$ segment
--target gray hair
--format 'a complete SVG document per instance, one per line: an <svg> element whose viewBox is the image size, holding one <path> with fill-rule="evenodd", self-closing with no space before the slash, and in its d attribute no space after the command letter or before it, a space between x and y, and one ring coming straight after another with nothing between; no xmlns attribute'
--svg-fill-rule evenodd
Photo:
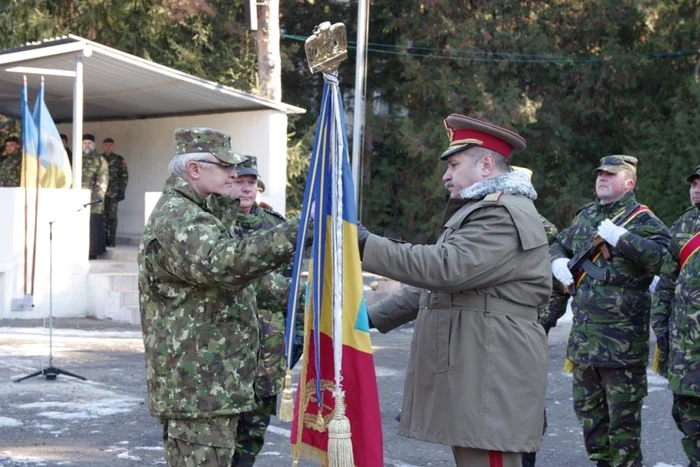
<svg viewBox="0 0 700 467"><path fill-rule="evenodd" d="M206 153L202 152L203 153L188 153L175 155L171 160L168 166L168 170L170 174L175 175L179 177L184 179L187 172L187 165L189 162L199 160L212 154L207 152Z"/></svg>
<svg viewBox="0 0 700 467"><path fill-rule="evenodd" d="M506 173L511 171L511 165L509 160L501 154L495 151L485 148L478 146L474 146L476 147L472 147L469 153L472 157L473 165L475 166L482 159L487 156L493 157L495 161L495 166L497 170L501 173Z"/></svg>

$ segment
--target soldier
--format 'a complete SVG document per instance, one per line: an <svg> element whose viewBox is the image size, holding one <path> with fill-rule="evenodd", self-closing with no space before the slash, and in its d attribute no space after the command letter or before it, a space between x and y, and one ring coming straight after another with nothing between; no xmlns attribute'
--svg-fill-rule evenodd
<svg viewBox="0 0 700 467"><path fill-rule="evenodd" d="M128 172L126 160L121 155L114 153L114 140L109 137L103 140L103 156L107 161L109 169L109 181L107 190L104 201L104 212L105 238L106 246L113 247L116 245L116 233L118 220L117 213L117 206L125 197L125 192L128 182Z"/></svg>
<svg viewBox="0 0 700 467"><path fill-rule="evenodd" d="M71 167L72 165L72 151L68 143L68 139L66 134L60 134L60 136L63 146L67 153Z"/></svg>
<svg viewBox="0 0 700 467"><path fill-rule="evenodd" d="M170 176L144 230L138 256L140 305L145 351L150 413L163 423L166 458L170 466L216 467L233 465L239 414L255 409L254 382L259 344L259 334L255 293L252 283L293 258L299 222L297 217L270 230L242 239L234 238L223 218L234 216L239 201L230 199L236 174L235 165L246 159L230 149L230 136L215 130L203 128L182 128L175 131L176 154L169 165Z"/></svg>
<svg viewBox="0 0 700 467"><path fill-rule="evenodd" d="M264 436L272 415L276 414L277 396L282 390L286 367L285 352L285 317L290 287L290 268L284 264L281 268L263 277L255 285L259 326L260 350L255 379L255 390L256 408L239 416L234 463L237 467L252 466L264 443ZM269 230L285 222L285 218L268 207L262 207L256 200L261 180L257 168L257 157L248 155L246 160L237 167L238 176L234 181L232 195L240 201L232 229L235 238L243 239L257 232Z"/></svg>
<svg viewBox="0 0 700 467"><path fill-rule="evenodd" d="M553 274L565 287L575 283L576 291L572 301L573 321L567 349L567 358L573 365L573 399L574 409L583 428L584 440L589 459L601 466L642 467L641 438L641 412L643 399L647 393L646 367L648 362L649 318L650 295L648 288L660 267L669 242L669 230L650 210L636 201L634 190L637 179L637 159L630 156L616 155L602 158L596 173L596 200L583 206L567 229L560 232L550 250ZM581 270L570 271L567 266L569 259L587 249L596 235L605 241L609 259L600 258L604 253L590 252L592 263Z"/></svg>
<svg viewBox="0 0 700 467"><path fill-rule="evenodd" d="M109 170L107 162L95 149L95 137L91 134L83 134L82 188L91 190L91 200L97 200L104 201L108 185L109 177ZM89 259L94 259L106 251L105 244L104 221L103 215L104 209L104 202L91 205L90 218L90 236Z"/></svg>
<svg viewBox="0 0 700 467"><path fill-rule="evenodd" d="M0 158L0 187L19 187L21 184L22 162L23 157L18 138L14 137L9 137L5 139L3 155Z"/></svg>
<svg viewBox="0 0 700 467"><path fill-rule="evenodd" d="M700 288L700 256L696 255L700 244L700 165L686 178L690 185L690 196L691 206L670 228L672 241L669 254L665 259L657 289L656 303L652 310L651 323L657 337L657 346L660 353L660 373L669 378L669 386L673 394L672 416L678 428L684 435L682 442L683 449L690 462L690 466L700 466L700 336L698 332L697 316L700 311L700 297L697 292Z"/></svg>
<svg viewBox="0 0 700 467"><path fill-rule="evenodd" d="M533 203L536 193L526 174L510 171L510 152L526 148L525 140L511 131L466 116L454 114L445 119L451 146L439 157L448 164L442 180L451 193L444 217L442 234L435 245L411 245L372 235L363 227L359 227L359 242L365 270L408 284L368 309L372 325L384 333L402 324L416 320L408 370L406 376L399 433L410 438L452 446L456 465L475 467L494 465L521 467L521 452L536 452L541 445L548 351L545 333L537 323L537 309L547 303L552 283L547 254L547 238Z"/></svg>
<svg viewBox="0 0 700 467"><path fill-rule="evenodd" d="M542 325L547 335L552 327L556 326L556 321L564 314L568 297L560 283L554 281L552 294L550 298L548 306L538 307L538 323ZM540 214L539 216L547 236L548 243L551 245L558 233L556 226ZM536 452L523 453L522 460L522 467L534 467L536 464ZM527 174L531 180L532 175L532 171L526 168L513 166L513 170L522 172ZM545 407L544 417L543 436L547 429L547 424L546 409Z"/></svg>

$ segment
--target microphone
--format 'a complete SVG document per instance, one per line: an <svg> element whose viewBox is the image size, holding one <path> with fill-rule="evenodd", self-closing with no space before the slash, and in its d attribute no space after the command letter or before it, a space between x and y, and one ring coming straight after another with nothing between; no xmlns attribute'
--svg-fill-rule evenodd
<svg viewBox="0 0 700 467"><path fill-rule="evenodd" d="M83 207L85 207L101 203L102 201L103 203L103 199L99 198L95 199L90 201L90 202L83 204Z"/></svg>

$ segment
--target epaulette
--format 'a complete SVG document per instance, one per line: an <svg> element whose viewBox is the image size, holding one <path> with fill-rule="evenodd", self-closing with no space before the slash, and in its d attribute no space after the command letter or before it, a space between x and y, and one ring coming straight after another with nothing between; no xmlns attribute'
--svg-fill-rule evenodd
<svg viewBox="0 0 700 467"><path fill-rule="evenodd" d="M273 210L271 206L264 202L259 202L258 204L263 210L265 212L281 220L282 221L286 221L285 217Z"/></svg>
<svg viewBox="0 0 700 467"><path fill-rule="evenodd" d="M574 216L574 217L580 213L584 210L590 207L595 205L595 201L590 202L586 203L580 207L578 211L577 210Z"/></svg>
<svg viewBox="0 0 700 467"><path fill-rule="evenodd" d="M491 193L487 195L486 196L483 200L483 202L494 203L498 203L502 197L503 193L499 191L500 192Z"/></svg>

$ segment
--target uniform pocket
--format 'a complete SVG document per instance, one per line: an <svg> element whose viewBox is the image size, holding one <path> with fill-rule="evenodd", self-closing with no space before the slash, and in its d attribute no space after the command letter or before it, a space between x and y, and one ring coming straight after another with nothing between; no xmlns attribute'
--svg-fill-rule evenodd
<svg viewBox="0 0 700 467"><path fill-rule="evenodd" d="M436 373L443 373L448 371L450 362L449 357L450 332L451 324L451 311L443 310L438 309L433 311L437 316L436 323Z"/></svg>

